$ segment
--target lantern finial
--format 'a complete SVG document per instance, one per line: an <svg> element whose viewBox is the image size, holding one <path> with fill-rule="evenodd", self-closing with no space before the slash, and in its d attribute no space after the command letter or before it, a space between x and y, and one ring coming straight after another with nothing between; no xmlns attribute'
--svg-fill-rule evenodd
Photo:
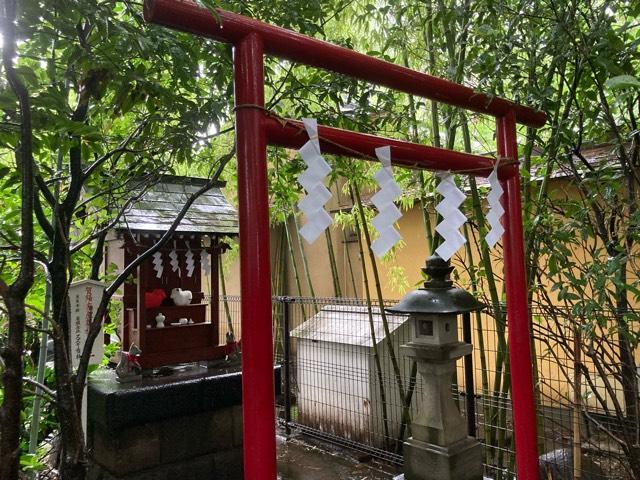
<svg viewBox="0 0 640 480"><path fill-rule="evenodd" d="M448 288L452 287L453 283L450 279L450 275L454 268L450 265L449 261L442 259L437 253L427 259L425 266L422 270L429 278L424 284L425 288Z"/></svg>

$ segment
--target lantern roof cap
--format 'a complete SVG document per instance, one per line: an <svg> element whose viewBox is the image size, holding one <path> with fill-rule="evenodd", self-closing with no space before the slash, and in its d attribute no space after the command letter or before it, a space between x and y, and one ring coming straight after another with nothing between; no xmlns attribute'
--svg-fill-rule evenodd
<svg viewBox="0 0 640 480"><path fill-rule="evenodd" d="M428 258L423 272L430 278L424 283L424 287L410 292L395 306L385 309L392 313L410 313L439 314L463 313L482 310L486 306L468 292L460 288L454 287L449 275L453 270L453 266L436 254Z"/></svg>

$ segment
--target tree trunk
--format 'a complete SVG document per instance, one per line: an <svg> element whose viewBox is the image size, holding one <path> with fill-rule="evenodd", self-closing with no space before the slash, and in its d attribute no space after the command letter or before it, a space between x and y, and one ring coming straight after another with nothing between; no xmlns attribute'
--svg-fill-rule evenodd
<svg viewBox="0 0 640 480"><path fill-rule="evenodd" d="M61 477L65 480L84 479L86 474L87 458L83 432L81 422L80 404L78 392L81 396L83 391L77 392L74 386L70 354L69 342L68 289L66 266L59 265L55 268L53 262L50 270L52 281L53 317L56 324L54 339L54 366L56 382L57 399L56 410L60 427L61 450L59 470Z"/></svg>
<svg viewBox="0 0 640 480"><path fill-rule="evenodd" d="M2 404L0 408L0 480L14 480L18 478L19 468L23 370L22 355L24 347L24 332L26 320L25 299L34 282L34 235L33 224L34 202L34 163L33 158L31 113L29 93L15 70L14 63L16 56L16 41L15 34L16 4L15 0L5 0L2 6L4 11L0 19L4 44L2 51L2 62L8 82L18 101L20 112L20 135L15 154L16 168L20 171L21 179L20 249L19 253L20 265L18 276L10 286L0 279L0 294L3 298L8 312L8 320L7 345L0 352L0 356L4 365L2 384L4 391Z"/></svg>
<svg viewBox="0 0 640 480"><path fill-rule="evenodd" d="M26 317L24 299L16 298L12 295L6 295L5 300L9 318L9 326L7 346L2 350L2 358L4 362L3 382L4 392L4 397L0 413L0 479L12 480L18 478L18 473L20 453L21 410L22 400L22 381L23 371L22 354L24 343L24 328Z"/></svg>

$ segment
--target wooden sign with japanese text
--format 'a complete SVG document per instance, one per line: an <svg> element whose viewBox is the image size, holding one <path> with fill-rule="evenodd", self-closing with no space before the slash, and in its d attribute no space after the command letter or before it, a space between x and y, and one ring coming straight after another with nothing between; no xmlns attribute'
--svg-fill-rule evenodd
<svg viewBox="0 0 640 480"><path fill-rule="evenodd" d="M88 336L90 325L93 319L94 313L101 301L105 287L103 283L92 280L83 280L72 283L69 289L70 311L70 335L69 342L73 368L77 368ZM103 337L100 333L96 339L93 346L89 364L99 364L102 360L104 345Z"/></svg>

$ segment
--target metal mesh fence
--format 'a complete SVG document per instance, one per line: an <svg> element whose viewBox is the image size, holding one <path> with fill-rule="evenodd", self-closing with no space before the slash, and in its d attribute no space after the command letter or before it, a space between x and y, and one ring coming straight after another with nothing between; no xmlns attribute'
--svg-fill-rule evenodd
<svg viewBox="0 0 640 480"><path fill-rule="evenodd" d="M297 428L308 434L349 447L397 464L402 464L401 443L411 431L403 419L403 405L410 403L410 418L414 417L422 404L423 386L412 359L403 354L401 346L410 340L407 317L387 313L384 322L378 303L354 299L278 297L273 302L274 354L275 362L283 366L283 392L278 405L280 421L289 428ZM581 452L579 468L585 476L596 480L601 478L632 479L627 453L622 446L625 440L632 443L638 430L638 419L626 415L620 361L613 327L603 320L594 331L587 332L568 312L544 310L533 306L538 413L539 452L545 454L541 466L554 478L572 478L573 468L569 458L574 448ZM470 413L469 432L480 440L484 447L485 476L496 479L515 478L515 471L507 330L505 325L497 325L490 311L470 316L467 326L460 316L459 337L470 339L474 346L473 353L458 364L451 391L462 413ZM221 319L233 327L236 337L241 338L239 297L221 298ZM581 373L576 394L576 364ZM574 352L583 352L576 363ZM397 302L385 301L384 308Z"/></svg>

